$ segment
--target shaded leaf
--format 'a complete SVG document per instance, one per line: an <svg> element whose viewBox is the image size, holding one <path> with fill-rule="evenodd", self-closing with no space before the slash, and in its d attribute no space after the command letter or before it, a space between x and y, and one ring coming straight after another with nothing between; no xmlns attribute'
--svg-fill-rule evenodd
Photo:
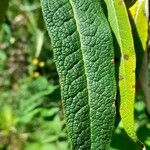
<svg viewBox="0 0 150 150"><path fill-rule="evenodd" d="M141 86L144 92L146 106L148 114L150 114L150 86L148 75L148 62L147 49L148 31L148 19L146 15L146 13L145 6L149 7L146 4L146 0L139 0L128 10L130 10L131 16L133 21L132 26L134 34L134 39L137 56L137 74L138 76L140 71L140 80ZM140 46L138 45L141 44ZM142 52L142 56L141 54ZM141 42L138 42L139 41Z"/></svg>

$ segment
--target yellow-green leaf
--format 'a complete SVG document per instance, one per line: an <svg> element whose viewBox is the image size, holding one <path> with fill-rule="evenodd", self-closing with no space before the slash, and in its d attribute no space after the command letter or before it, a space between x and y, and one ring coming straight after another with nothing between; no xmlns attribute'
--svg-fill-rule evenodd
<svg viewBox="0 0 150 150"><path fill-rule="evenodd" d="M145 4L146 0L139 0L129 9L132 17L134 21L134 24L138 33L139 38L140 38L143 50L144 52L146 49L146 44L148 36L148 18L146 16L145 8Z"/></svg>
<svg viewBox="0 0 150 150"><path fill-rule="evenodd" d="M113 62L114 54L113 41L110 27L103 11L103 6L99 0L58 0L41 0L41 4L44 18L49 35L50 36L54 54L54 58L60 79L62 100L68 133L71 140L72 148L74 150L108 150L114 125L115 113L115 107L114 100L116 96L115 70Z"/></svg>
<svg viewBox="0 0 150 150"><path fill-rule="evenodd" d="M131 28L128 15L124 1L114 0L105 0L107 6L108 12L108 18L114 34L119 45L121 56L120 60L119 73L119 81L120 101L120 112L121 118L124 128L126 132L134 141L138 141L134 126L134 109L135 89L135 61L136 63L135 57L135 53Z"/></svg>
<svg viewBox="0 0 150 150"><path fill-rule="evenodd" d="M150 114L150 89L149 85L148 68L148 63L147 50L146 52L147 47L148 31L148 16L146 16L146 10L145 6L148 7L147 2L147 0L139 0L129 9L132 17L132 21L135 23L132 23L132 27L134 32L137 32L137 34L133 34L138 36L134 37L135 41L135 46L137 53L137 61L138 59L137 65L138 75L140 71L140 78L141 86L143 90L145 98L146 108L148 113ZM139 47L139 43L137 39L139 39L140 43L140 45ZM141 57L140 53L140 51L143 55ZM144 54L144 58L143 56Z"/></svg>

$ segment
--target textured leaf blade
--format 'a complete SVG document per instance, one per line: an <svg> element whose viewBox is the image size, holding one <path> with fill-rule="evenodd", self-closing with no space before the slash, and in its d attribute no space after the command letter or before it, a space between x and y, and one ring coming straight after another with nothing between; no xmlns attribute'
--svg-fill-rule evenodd
<svg viewBox="0 0 150 150"><path fill-rule="evenodd" d="M132 139L136 141L137 139L136 133L134 127L134 109L135 89L135 54L133 41L131 29L127 11L125 6L124 1L112 0L105 0L106 4L107 4L108 14L109 19L111 26L116 38L120 48L121 58L120 57L119 76L119 81L120 101L120 112L121 118L124 128L126 132Z"/></svg>
<svg viewBox="0 0 150 150"><path fill-rule="evenodd" d="M64 111L68 128L68 132L72 142L72 149L79 150L104 150L108 149L113 128L115 113L114 101L116 88L115 83L114 64L112 63L113 55L113 46L110 28L102 10L101 5L99 0L85 0L87 1L79 0L43 0L41 1L44 18L49 34L51 38L54 52L54 57L57 69L60 79L61 90L63 102Z"/></svg>

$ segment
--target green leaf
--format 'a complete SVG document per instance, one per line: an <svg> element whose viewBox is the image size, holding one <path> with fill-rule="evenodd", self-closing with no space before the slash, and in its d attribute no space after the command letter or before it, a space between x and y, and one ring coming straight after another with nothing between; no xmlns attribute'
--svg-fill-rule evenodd
<svg viewBox="0 0 150 150"><path fill-rule="evenodd" d="M36 142L31 142L33 143L26 143L26 144L24 149L27 150L55 150L58 148L53 144L45 144L38 142L40 143Z"/></svg>
<svg viewBox="0 0 150 150"><path fill-rule="evenodd" d="M120 112L121 118L124 128L127 133L133 140L137 141L137 138L134 127L134 109L135 89L135 52L134 47L132 34L129 20L128 15L124 1L117 2L119 1L117 0L105 0L105 1L107 5L108 12L108 16L112 29L120 48L121 58L120 57L119 76L119 81L120 101Z"/></svg>
<svg viewBox="0 0 150 150"><path fill-rule="evenodd" d="M0 25L1 25L5 17L6 11L8 7L9 0L0 0Z"/></svg>
<svg viewBox="0 0 150 150"><path fill-rule="evenodd" d="M146 0L139 0L129 9L132 17L132 26L134 34L135 50L136 48L137 56L137 72L138 76L140 73L140 78L141 86L144 92L145 100L147 111L150 115L150 83L148 73L148 62L147 49L148 31L148 19L146 15L146 12L145 5L148 7L149 6L144 3L146 3Z"/></svg>
<svg viewBox="0 0 150 150"><path fill-rule="evenodd" d="M43 99L42 98L47 95L51 94L55 89L56 88L52 86L52 87L47 89L47 90L42 91L36 94L35 94L28 99L28 100L24 105L23 107L22 105L22 110L23 110L25 111L21 112L25 114L28 113L34 109L39 105L42 103Z"/></svg>
<svg viewBox="0 0 150 150"><path fill-rule="evenodd" d="M146 16L145 8L145 4L146 0L139 0L129 9L133 20L134 20L134 24L136 29L138 33L138 36L141 41L142 47L144 52L146 49L147 42L148 36L148 18ZM136 41L135 42L136 44Z"/></svg>
<svg viewBox="0 0 150 150"><path fill-rule="evenodd" d="M148 37L148 20L146 16L145 7L145 0L139 0L131 7L130 7L129 11L131 15L131 22L133 33L135 46L136 54L136 60L137 58L136 64L137 68L136 69L136 74L138 79L139 76L143 61L144 53L146 50L146 45Z"/></svg>
<svg viewBox="0 0 150 150"><path fill-rule="evenodd" d="M58 142L58 144L59 150L67 150L68 148L68 144L65 142Z"/></svg>
<svg viewBox="0 0 150 150"><path fill-rule="evenodd" d="M45 109L43 108L41 111L41 116L44 117L49 117L54 116L57 112L58 114L59 109L57 107L53 107L55 108Z"/></svg>
<svg viewBox="0 0 150 150"><path fill-rule="evenodd" d="M52 40L55 61L60 80L62 98L63 102L63 106L67 124L68 132L72 142L72 149L77 150L81 149L92 150L104 150L108 149L114 124L115 110L115 103L114 105L116 87L115 80L114 65L112 61L114 56L113 54L114 48L113 50L112 38L110 28L106 19L99 0L60 0L59 1L53 0L41 0L42 9L46 25L50 36Z"/></svg>

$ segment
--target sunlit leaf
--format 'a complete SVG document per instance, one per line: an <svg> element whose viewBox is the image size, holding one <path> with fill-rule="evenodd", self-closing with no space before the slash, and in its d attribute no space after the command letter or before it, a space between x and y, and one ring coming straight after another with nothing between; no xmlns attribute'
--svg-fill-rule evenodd
<svg viewBox="0 0 150 150"><path fill-rule="evenodd" d="M120 101L120 112L121 118L124 128L126 132L134 141L138 140L135 130L134 125L134 110L135 90L135 61L136 63L135 57L135 53L133 40L131 28L129 20L128 15L124 1L112 0L105 0L105 1L107 5L108 12L108 16L112 29L120 48L120 54L121 54L119 70L119 75L118 79L119 81Z"/></svg>
<svg viewBox="0 0 150 150"><path fill-rule="evenodd" d="M147 43L148 35L148 19L146 15L145 8L145 4L146 0L138 0L131 8L130 6L130 10L129 8L133 21L134 19L134 23L137 33L138 33L138 37L141 41L142 47L145 52ZM135 47L136 45L136 40L135 42ZM137 46L136 48L138 48Z"/></svg>
<svg viewBox="0 0 150 150"><path fill-rule="evenodd" d="M131 16L133 21L132 26L134 34L135 50L136 48L137 58L137 75L138 77L140 73L140 78L141 86L144 92L145 100L147 111L150 115L150 87L149 85L150 83L148 75L148 60L147 49L148 31L148 19L146 15L146 7L148 7L148 5L146 5L146 1L148 0L139 0L128 10L130 10Z"/></svg>

